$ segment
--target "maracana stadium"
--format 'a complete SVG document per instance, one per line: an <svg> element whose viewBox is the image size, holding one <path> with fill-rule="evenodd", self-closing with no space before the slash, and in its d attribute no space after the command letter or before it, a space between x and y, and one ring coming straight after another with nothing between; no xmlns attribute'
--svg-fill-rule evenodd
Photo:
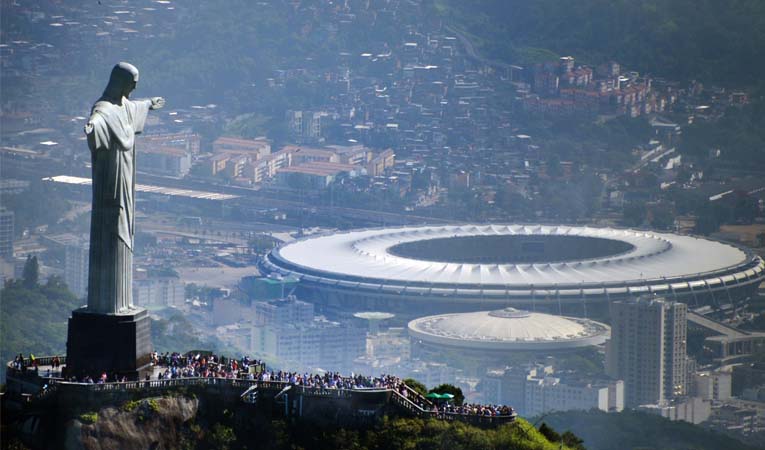
<svg viewBox="0 0 765 450"><path fill-rule="evenodd" d="M568 226L495 224L466 224L460 225L367 229L311 236L277 247L262 260L261 270L269 274L299 277L299 296L331 311L389 311L417 317L430 313L493 310L511 306L560 313L573 309L607 305L609 301L640 295L657 295L696 305L718 305L740 302L752 295L765 276L765 262L747 249L701 237L643 230Z"/></svg>

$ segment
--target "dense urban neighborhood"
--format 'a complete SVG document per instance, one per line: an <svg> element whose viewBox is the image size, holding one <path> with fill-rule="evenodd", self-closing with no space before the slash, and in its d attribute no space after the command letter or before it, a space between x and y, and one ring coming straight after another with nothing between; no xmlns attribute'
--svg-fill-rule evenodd
<svg viewBox="0 0 765 450"><path fill-rule="evenodd" d="M2 0L0 127L0 256L3 375L21 372L29 355L64 357L68 315L88 301L93 163L83 129L113 63L129 60L142 70L135 97L165 96L166 107L152 112L136 142L136 226L131 287L134 305L149 310L152 342L158 355L203 350L231 356L250 355L289 384L291 375L329 381L328 373L395 374L395 392L410 378L428 389L449 384L481 411L511 411L529 419L572 410L621 414L634 410L720 432L756 448L765 438L765 152L763 88L739 80L678 76L584 53L580 48L526 52L524 58L505 59L470 22L455 20L451 1L262 1L256 9L214 0L198 6L167 0L76 2ZM33 334L25 307L44 319Z"/></svg>

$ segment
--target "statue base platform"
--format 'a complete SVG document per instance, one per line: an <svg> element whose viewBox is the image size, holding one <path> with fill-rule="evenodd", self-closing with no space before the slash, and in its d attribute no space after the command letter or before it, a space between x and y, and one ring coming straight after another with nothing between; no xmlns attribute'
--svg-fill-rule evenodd
<svg viewBox="0 0 765 450"><path fill-rule="evenodd" d="M95 379L105 372L111 382L115 374L120 377L125 376L129 380L143 379L145 375L151 373L151 353L153 349L151 341L151 320L146 309L137 308L121 314L101 314L88 312L85 307L73 311L68 323L68 331L66 365L64 375L68 377L75 376L79 380L87 374Z"/></svg>

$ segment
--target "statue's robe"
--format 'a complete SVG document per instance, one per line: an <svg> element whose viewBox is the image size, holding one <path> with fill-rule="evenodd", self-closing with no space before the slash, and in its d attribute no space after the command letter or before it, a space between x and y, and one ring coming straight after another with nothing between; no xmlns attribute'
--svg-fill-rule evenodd
<svg viewBox="0 0 765 450"><path fill-rule="evenodd" d="M109 314L125 312L133 307L132 298L132 262L135 210L135 135L142 132L152 102L145 100L131 101L123 97L122 106L103 99L93 106L86 134L92 162L92 190L93 194L90 237L88 288L88 311Z"/></svg>

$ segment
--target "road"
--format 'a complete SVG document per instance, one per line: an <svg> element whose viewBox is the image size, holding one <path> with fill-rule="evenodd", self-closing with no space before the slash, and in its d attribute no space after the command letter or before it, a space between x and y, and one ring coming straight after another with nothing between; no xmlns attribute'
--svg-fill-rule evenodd
<svg viewBox="0 0 765 450"><path fill-rule="evenodd" d="M456 36L464 48L469 57L486 65L505 70L520 69L521 67L497 60L493 60L485 57L479 54L474 45L464 33L452 26L446 24L445 28Z"/></svg>
<svg viewBox="0 0 765 450"><path fill-rule="evenodd" d="M169 187L238 195L243 198L235 201L244 201L247 207L267 209L271 208L290 209L300 211L314 211L320 208L323 213L344 218L382 225L437 224L456 223L454 221L430 217L360 208L318 206L309 199L304 200L286 199L269 192L248 188L209 183L195 180L179 179L143 173L139 173L137 177L141 183ZM62 164L46 160L31 161L8 158L2 158L2 176L10 178L39 179L65 174L76 176L90 176L85 169L76 173L65 169Z"/></svg>
<svg viewBox="0 0 765 450"><path fill-rule="evenodd" d="M455 223L455 221L416 215L382 211L378 210L348 207L328 206L318 206L310 199L304 200L286 199L267 191L235 186L207 183L200 181L183 180L147 174L139 174L142 183L164 186L207 191L212 192L239 195L249 206L257 208L280 208L285 209L290 208L298 210L313 210L320 209L325 213L346 218L378 223L382 225L402 225L422 223L436 224L441 223Z"/></svg>

